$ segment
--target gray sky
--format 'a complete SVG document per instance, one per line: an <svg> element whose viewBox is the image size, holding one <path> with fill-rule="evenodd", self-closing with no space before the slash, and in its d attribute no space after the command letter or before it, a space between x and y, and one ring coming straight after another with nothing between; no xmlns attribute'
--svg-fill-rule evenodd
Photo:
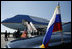
<svg viewBox="0 0 72 49"><path fill-rule="evenodd" d="M60 3L61 8L60 6L61 14L62 22L67 22L71 21L71 1L1 1L1 21L2 21L7 18L13 17L18 14L29 15L37 17L41 17L46 19L49 20L50 20L52 16L57 5L57 2L61 2ZM2 25L1 26L1 32L7 30L11 32L15 31L13 30L12 30Z"/></svg>

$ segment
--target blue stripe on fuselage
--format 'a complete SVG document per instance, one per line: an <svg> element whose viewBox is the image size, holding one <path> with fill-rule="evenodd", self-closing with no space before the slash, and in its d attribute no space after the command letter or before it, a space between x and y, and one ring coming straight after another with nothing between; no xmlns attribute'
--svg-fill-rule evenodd
<svg viewBox="0 0 72 49"><path fill-rule="evenodd" d="M4 23L22 23L22 20L24 20L34 23L32 24L37 24L48 25L48 23L38 22L32 19L27 15L16 15L16 16L9 19L7 19L1 22Z"/></svg>

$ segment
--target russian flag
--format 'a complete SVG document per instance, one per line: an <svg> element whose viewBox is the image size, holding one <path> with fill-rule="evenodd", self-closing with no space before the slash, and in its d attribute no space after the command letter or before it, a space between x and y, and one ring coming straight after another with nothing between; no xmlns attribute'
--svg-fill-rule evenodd
<svg viewBox="0 0 72 49"><path fill-rule="evenodd" d="M62 31L62 26L61 19L60 8L59 3L55 10L53 16L50 21L47 28L46 33L44 37L43 42L41 46L41 48L48 48L48 44L50 40L52 33L53 32Z"/></svg>

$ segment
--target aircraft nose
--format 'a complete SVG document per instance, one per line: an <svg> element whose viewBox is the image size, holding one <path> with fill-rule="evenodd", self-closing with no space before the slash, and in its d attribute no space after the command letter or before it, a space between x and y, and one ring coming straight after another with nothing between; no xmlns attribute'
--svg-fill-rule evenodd
<svg viewBox="0 0 72 49"><path fill-rule="evenodd" d="M8 23L8 21L10 20L6 19L1 22L2 23Z"/></svg>
<svg viewBox="0 0 72 49"><path fill-rule="evenodd" d="M4 20L0 23L4 23L6 21Z"/></svg>
<svg viewBox="0 0 72 49"><path fill-rule="evenodd" d="M6 20L4 20L0 23L6 23Z"/></svg>

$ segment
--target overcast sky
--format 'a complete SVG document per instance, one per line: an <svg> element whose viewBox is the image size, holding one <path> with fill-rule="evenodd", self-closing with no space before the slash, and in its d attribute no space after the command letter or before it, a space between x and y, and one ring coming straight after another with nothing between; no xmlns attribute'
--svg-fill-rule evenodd
<svg viewBox="0 0 72 49"><path fill-rule="evenodd" d="M13 17L18 14L29 15L37 17L41 17L46 19L49 20L50 20L52 16L57 5L57 2L60 2L60 4L61 16L62 22L67 22L71 21L71 1L1 1L1 21L2 21L7 18ZM8 28L2 25L1 26L1 33L2 31L5 32L3 31L8 30L8 32L13 32L14 30Z"/></svg>

